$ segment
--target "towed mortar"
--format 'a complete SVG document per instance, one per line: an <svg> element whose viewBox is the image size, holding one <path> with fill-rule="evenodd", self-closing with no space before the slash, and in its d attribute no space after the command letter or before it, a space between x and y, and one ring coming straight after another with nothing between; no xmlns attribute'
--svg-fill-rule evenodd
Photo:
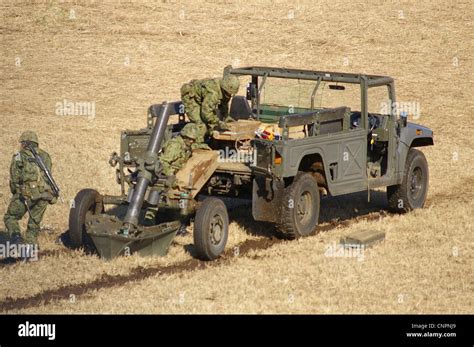
<svg viewBox="0 0 474 347"><path fill-rule="evenodd" d="M331 195L335 196L357 192L366 191L370 201L370 189L387 187L388 209L402 213L423 207L427 196L429 179L428 164L422 152L414 148L433 145L433 131L423 126L408 122L406 115L399 114L391 107L379 112L369 111L369 89L377 89L385 93L386 99L396 104L394 79L386 76L262 67L246 67L225 71L236 76L250 78L246 96L233 96L229 114L237 121L230 123L230 131L215 131L206 141L213 150L195 150L185 166L174 176L163 176L159 171L158 155L162 147L186 125L181 102L166 102L148 107L147 128L139 130L124 130L121 136L120 154L113 153L109 162L116 170L116 178L121 187L121 196L101 195L94 189L83 189L77 195L69 217L69 232L74 247L93 246L103 258L107 259L136 252L141 255L164 255L179 229L185 227L194 218L193 238L196 257L205 260L215 259L224 251L228 236L229 216L221 197L240 197L252 200L252 215L254 220L275 223L280 232L291 239L310 235L317 231L321 196ZM302 81L311 87L307 96L299 89L297 94L305 101L301 104L292 103L290 108L283 102L267 102L263 95L271 95L271 85L274 80L295 82L299 88ZM352 109L342 102L336 107L325 105L323 97L329 93L344 100L344 91L351 86L360 89L360 108ZM144 214L146 208L159 208L156 219L151 225L145 225ZM248 161L221 160L222 153L237 153L239 158L252 158ZM255 133L262 125L274 130L256 133L272 135L255 137ZM178 124L167 124L171 115L179 115ZM285 97L293 95L290 88Z"/></svg>

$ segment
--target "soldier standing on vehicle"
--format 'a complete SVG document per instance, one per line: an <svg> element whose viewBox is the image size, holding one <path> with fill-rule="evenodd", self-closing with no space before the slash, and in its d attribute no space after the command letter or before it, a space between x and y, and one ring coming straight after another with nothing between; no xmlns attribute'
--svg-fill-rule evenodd
<svg viewBox="0 0 474 347"><path fill-rule="evenodd" d="M4 222L12 243L18 243L22 242L21 232L18 221L22 219L25 214L29 214L25 240L29 244L36 244L41 222L47 206L56 203L59 190L53 181L54 188L50 184L41 169L34 154L40 157L40 159L50 173L52 163L49 154L43 150L39 148L39 142L36 133L32 131L24 131L20 137L21 149L13 156L10 168L10 190L13 195L4 218Z"/></svg>
<svg viewBox="0 0 474 347"><path fill-rule="evenodd" d="M233 120L229 115L229 102L232 96L238 92L239 86L239 80L235 75L225 74L222 78L197 80L193 80L181 86L181 98L187 115L190 121L196 124L198 131L198 137L195 142L201 143L204 142L204 137L206 133L211 134L214 129L225 130L230 130L226 122ZM217 114L218 109L222 117L221 121Z"/></svg>

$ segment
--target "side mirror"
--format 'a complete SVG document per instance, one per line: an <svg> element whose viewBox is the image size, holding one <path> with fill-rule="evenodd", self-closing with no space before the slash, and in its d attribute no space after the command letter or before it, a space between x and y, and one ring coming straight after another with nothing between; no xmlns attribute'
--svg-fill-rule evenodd
<svg viewBox="0 0 474 347"><path fill-rule="evenodd" d="M403 113L400 113L400 118L399 120L401 127L406 127L407 125L407 114L405 112L401 112Z"/></svg>
<svg viewBox="0 0 474 347"><path fill-rule="evenodd" d="M257 89L256 84L253 83L249 83L247 87L246 95L246 99L248 100L252 100L257 98Z"/></svg>

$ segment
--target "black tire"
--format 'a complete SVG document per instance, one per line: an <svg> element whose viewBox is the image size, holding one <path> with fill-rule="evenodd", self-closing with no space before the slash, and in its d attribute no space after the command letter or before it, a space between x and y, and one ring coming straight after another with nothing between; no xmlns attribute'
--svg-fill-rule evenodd
<svg viewBox="0 0 474 347"><path fill-rule="evenodd" d="M299 173L294 180L285 190L284 198L282 202L282 223L277 226L278 230L284 234L287 238L292 239L308 236L315 232L318 224L320 207L320 199L318 185L314 176L310 173Z"/></svg>
<svg viewBox="0 0 474 347"><path fill-rule="evenodd" d="M401 213L407 212L417 208L422 208L425 203L428 191L429 177L428 163L422 151L411 148L408 153L403 174L403 180L401 184L387 187L387 194L389 211Z"/></svg>
<svg viewBox="0 0 474 347"><path fill-rule="evenodd" d="M205 199L197 211L195 216L193 237L197 257L202 260L215 260L224 250L227 242L229 221L227 209L222 200L214 197L210 197Z"/></svg>
<svg viewBox="0 0 474 347"><path fill-rule="evenodd" d="M69 235L72 248L79 248L83 247L87 249L93 247L93 244L89 236L87 235L85 227L85 219L87 213L95 213L96 209L96 201L100 200L100 195L96 190L90 189L82 189L76 196L74 200L74 206L70 208L69 221Z"/></svg>

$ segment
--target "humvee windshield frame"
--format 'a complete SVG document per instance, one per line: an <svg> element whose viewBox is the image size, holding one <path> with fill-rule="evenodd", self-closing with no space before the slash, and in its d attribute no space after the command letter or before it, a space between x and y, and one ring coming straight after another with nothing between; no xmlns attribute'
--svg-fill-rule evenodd
<svg viewBox="0 0 474 347"><path fill-rule="evenodd" d="M395 104L396 100L394 82L393 78L385 76L323 71L306 70L282 68L251 66L251 67L234 68L227 71L238 76L251 76L251 85L247 92L247 99L250 100L252 110L254 110L256 118L260 120L262 106L264 106L261 102L261 93L268 77L309 81L314 81L314 88L311 97L311 106L309 112L297 113L293 113L283 116L286 118L290 117L301 118L314 116L314 99L321 82L346 83L360 85L361 115L361 122L360 127L367 129L368 125L368 88L383 86L387 86L388 90L388 99ZM391 111L390 117L395 117L395 114Z"/></svg>

